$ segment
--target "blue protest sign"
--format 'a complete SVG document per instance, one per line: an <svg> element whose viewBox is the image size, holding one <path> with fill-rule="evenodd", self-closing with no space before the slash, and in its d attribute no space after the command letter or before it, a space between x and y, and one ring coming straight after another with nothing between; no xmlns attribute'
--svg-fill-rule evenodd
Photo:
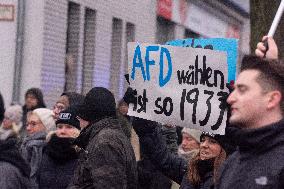
<svg viewBox="0 0 284 189"><path fill-rule="evenodd" d="M229 38L202 38L198 39L189 38L185 39L180 39L172 41L167 42L166 45L178 46L183 47L188 47L199 48L210 49L214 50L225 51L227 54L228 76L228 82L232 81L230 80L235 80L236 76L236 67L238 56L238 41L237 39Z"/></svg>

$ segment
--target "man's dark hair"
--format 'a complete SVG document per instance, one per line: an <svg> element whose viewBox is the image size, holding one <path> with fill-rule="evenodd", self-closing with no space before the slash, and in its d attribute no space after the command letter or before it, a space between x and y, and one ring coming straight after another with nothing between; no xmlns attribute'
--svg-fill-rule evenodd
<svg viewBox="0 0 284 189"><path fill-rule="evenodd" d="M281 96L280 106L282 113L283 116L284 112L284 65L282 62L274 60L263 59L253 55L248 55L243 58L241 68L241 72L245 70L256 70L260 72L260 74L257 79L257 81L265 92L271 91L275 90L280 91L282 98Z"/></svg>

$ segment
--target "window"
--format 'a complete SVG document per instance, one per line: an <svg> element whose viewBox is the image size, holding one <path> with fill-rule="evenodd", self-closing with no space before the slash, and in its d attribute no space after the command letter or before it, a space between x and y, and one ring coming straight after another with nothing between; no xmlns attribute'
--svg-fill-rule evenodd
<svg viewBox="0 0 284 189"><path fill-rule="evenodd" d="M156 42L159 44L165 44L167 41L174 40L175 35L174 31L175 27L175 24L172 22L161 17L157 17L157 23L156 38Z"/></svg>
<svg viewBox="0 0 284 189"><path fill-rule="evenodd" d="M127 43L130 42L134 42L135 40L135 25L131 23L127 22L126 24L125 39L125 52L124 65L124 69L122 74L121 75L120 95L121 96L123 95L126 90L126 89L128 85L125 79L124 75L128 73L128 58Z"/></svg>
<svg viewBox="0 0 284 189"><path fill-rule="evenodd" d="M79 47L78 43L79 43L80 20L80 5L77 4L72 2L69 2L68 7L68 11L67 32L67 38L66 49L65 70L65 83L64 90L67 91L76 91L77 71L78 53Z"/></svg>
<svg viewBox="0 0 284 189"><path fill-rule="evenodd" d="M85 23L84 28L83 55L83 59L82 80L82 93L85 94L92 88L93 72L95 57L95 39L96 19L96 15L95 11L90 9L86 9L85 12Z"/></svg>
<svg viewBox="0 0 284 189"><path fill-rule="evenodd" d="M122 20L117 18L113 18L112 23L112 30L111 57L111 66L110 85L110 89L114 94L116 98L118 94L119 85L120 73L121 61L122 51L121 53L122 43Z"/></svg>

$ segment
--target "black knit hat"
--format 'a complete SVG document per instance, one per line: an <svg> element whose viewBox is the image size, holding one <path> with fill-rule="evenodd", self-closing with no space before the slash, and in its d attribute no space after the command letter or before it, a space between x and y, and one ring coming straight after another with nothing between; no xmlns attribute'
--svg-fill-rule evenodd
<svg viewBox="0 0 284 189"><path fill-rule="evenodd" d="M223 135L215 134L208 132L202 132L201 136L200 137L200 141L202 141L202 138L205 136L211 137L211 138L215 139L226 152L228 156L229 155L232 154L236 149L236 147L234 143L231 138L231 137L226 136L228 135Z"/></svg>
<svg viewBox="0 0 284 189"><path fill-rule="evenodd" d="M113 95L108 89L101 87L93 87L87 94L84 100L84 101L83 105L79 106L78 115L83 119L87 121L94 122L98 121L106 117L114 117L116 114L116 106L115 99Z"/></svg>
<svg viewBox="0 0 284 189"><path fill-rule="evenodd" d="M75 106L71 106L69 107L65 110L64 110L61 112L60 112L58 120L56 121L56 125L61 123L64 124L68 124L80 130L81 129L80 127L80 123L78 119L76 118L78 114L77 115L77 110Z"/></svg>

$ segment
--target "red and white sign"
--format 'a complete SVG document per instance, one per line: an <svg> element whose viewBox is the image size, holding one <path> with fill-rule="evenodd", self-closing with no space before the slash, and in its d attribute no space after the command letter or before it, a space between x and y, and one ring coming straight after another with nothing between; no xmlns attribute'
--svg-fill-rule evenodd
<svg viewBox="0 0 284 189"><path fill-rule="evenodd" d="M195 32L205 37L234 38L240 38L240 30L238 26L232 25L216 16L212 13L207 10L192 3L190 3L186 0L158 0L157 13L158 15L163 17L176 23L183 25L187 28L189 28Z"/></svg>
<svg viewBox="0 0 284 189"><path fill-rule="evenodd" d="M157 9L157 13L158 15L163 17L169 20L171 20L172 16L172 0L158 0Z"/></svg>

